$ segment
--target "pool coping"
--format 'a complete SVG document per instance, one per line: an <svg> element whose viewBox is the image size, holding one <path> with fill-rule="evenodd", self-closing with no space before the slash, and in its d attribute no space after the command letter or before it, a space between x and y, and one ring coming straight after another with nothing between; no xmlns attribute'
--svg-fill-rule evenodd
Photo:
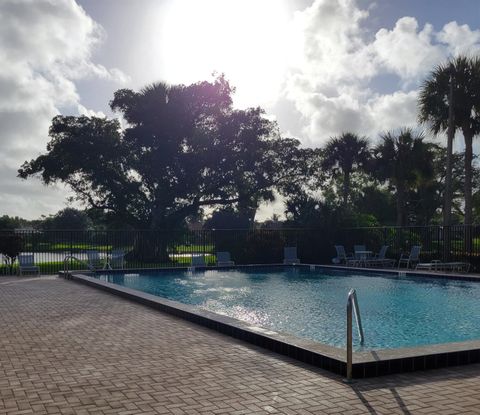
<svg viewBox="0 0 480 415"><path fill-rule="evenodd" d="M205 310L196 307L104 281L88 276L88 271L72 271L68 274L58 273L77 282L92 286L214 330L249 343L344 376L346 375L346 350L281 332L271 330L250 324L240 320ZM467 341L394 349L385 349L353 353L353 378L360 378L429 369L480 362L480 340ZM234 269L261 267L308 267L338 269L359 270L391 274L398 273L399 269L385 270L334 266L312 264L291 265L279 264L256 264L254 265L219 267L196 267L201 270ZM444 274L406 271L406 273L430 278L434 277L480 281L480 277L460 274ZM186 271L189 267L171 267L169 268L155 269L155 271ZM147 269L130 269L126 270L104 270L110 273L123 272L135 273Z"/></svg>

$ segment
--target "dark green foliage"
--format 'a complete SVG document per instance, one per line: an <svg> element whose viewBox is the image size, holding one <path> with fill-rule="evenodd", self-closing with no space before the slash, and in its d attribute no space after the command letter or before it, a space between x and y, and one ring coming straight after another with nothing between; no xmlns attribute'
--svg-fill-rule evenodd
<svg viewBox="0 0 480 415"><path fill-rule="evenodd" d="M21 235L11 232L0 232L0 252L4 257L6 263L11 269L16 259L23 248L23 241Z"/></svg>
<svg viewBox="0 0 480 415"><path fill-rule="evenodd" d="M278 232L265 231L261 232L246 232L244 241L240 245L237 241L237 247L240 249L234 253L241 263L254 263L258 264L265 263L282 263L283 259L283 247L290 245L287 238Z"/></svg>
<svg viewBox="0 0 480 415"><path fill-rule="evenodd" d="M330 174L336 187L341 189L342 205L346 206L351 196L351 183L352 175L357 172L367 172L370 159L368 140L364 137L360 137L352 133L344 133L338 137L331 138L323 149L320 166L322 170ZM327 181L327 183L332 183L332 181Z"/></svg>
<svg viewBox="0 0 480 415"><path fill-rule="evenodd" d="M458 57L434 70L422 86L419 99L420 121L426 123L435 134L446 131L448 123L448 93L453 79L455 128L462 131L466 140L466 154L447 154L444 148L425 141L423 135L407 129L382 134L380 144L370 150L367 139L350 132L331 138L322 149L302 149L298 140L282 137L276 124L268 119L261 108L234 109L232 105L233 89L223 75L211 81L185 85L152 84L137 92L127 89L117 91L109 105L128 123L122 132L118 121L103 118L58 116L53 119L46 153L22 165L18 175L24 179L38 174L45 184L60 182L67 184L74 192L76 198L88 207L87 215L64 211L43 221L42 229L66 228L85 229L93 226L97 229L118 228L165 230L181 230L193 223L202 223L205 214L214 211L204 224L207 229L252 229L255 225L255 215L261 203L273 201L278 194L284 197L286 220L283 226L323 228L329 244L338 237L328 229L356 226L371 226L379 224L422 225L438 222L445 196L446 159L452 160L453 209L457 222L464 213L467 219L470 207L469 194L475 194L473 203L477 217L480 183L480 172L472 165L471 140L480 130L480 58ZM270 248L253 239L246 249L273 250L271 256L277 258L279 246L289 241L271 240ZM169 240L146 242L155 247L149 255L153 259L168 248ZM4 227L18 227L20 221L4 220ZM267 226L282 227L280 220ZM324 243L311 239L312 245ZM241 244L247 244L247 233Z"/></svg>
<svg viewBox="0 0 480 415"><path fill-rule="evenodd" d="M392 191L387 188L381 186L377 185L368 185L362 189L362 194L357 196L353 203L355 210L365 214L367 213L373 216L379 224L387 225L391 225L395 224L396 218L396 209L394 195Z"/></svg>
<svg viewBox="0 0 480 415"><path fill-rule="evenodd" d="M84 117L58 116L53 119L49 133L51 140L47 146L47 153L29 162L25 162L19 171L19 177L26 178L33 175L40 175L42 180L46 184L58 182L63 182L70 186L78 199L90 206L107 211L115 211L125 219L131 216L128 212L128 206L132 209L138 204L138 197L141 184L131 176L127 161L130 155L127 150L122 144L118 121L92 117Z"/></svg>
<svg viewBox="0 0 480 415"><path fill-rule="evenodd" d="M23 228L29 225L30 221L24 219L17 216L14 217L6 215L4 215L0 217L0 230L11 230Z"/></svg>
<svg viewBox="0 0 480 415"><path fill-rule="evenodd" d="M353 240L343 231L347 228L361 226L375 226L379 224L374 215L359 212L357 209L349 207L345 208L310 196L304 193L292 198L287 201L286 212L287 219L284 226L288 228L298 228L297 244L303 262L312 262L320 260L324 263L330 263L335 254L334 245L339 244L350 246Z"/></svg>
<svg viewBox="0 0 480 415"><path fill-rule="evenodd" d="M434 135L448 130L450 88L452 88L453 129L462 131L465 143L465 150L464 167L465 171L464 194L465 213L464 218L464 223L469 225L472 221L473 151L473 137L480 133L480 57L458 56L445 64L437 66L431 73L422 86L419 98L419 120L429 125ZM453 156L448 153L448 157Z"/></svg>
<svg viewBox="0 0 480 415"><path fill-rule="evenodd" d="M421 88L419 98L419 118L420 122L428 124L435 135L448 129L448 98L451 75L454 82L454 100L455 128L460 129L466 128L466 123L478 133L479 129L480 99L480 57L470 58L466 56L459 56L436 67L424 82Z"/></svg>
<svg viewBox="0 0 480 415"><path fill-rule="evenodd" d="M86 212L73 208L66 208L61 210L54 215L51 215L43 220L41 224L41 228L45 230L86 230L93 227L93 223Z"/></svg>
<svg viewBox="0 0 480 415"><path fill-rule="evenodd" d="M434 179L434 173L433 160L434 156L433 149L429 144L425 143L423 135L414 133L411 129L402 129L398 133L392 132L387 132L381 136L381 143L375 147L373 151L374 157L374 173L377 179L388 184L389 188L395 192L397 211L397 225L402 226L406 225L408 221L408 214L409 192L419 188L423 184Z"/></svg>
<svg viewBox="0 0 480 415"><path fill-rule="evenodd" d="M248 217L242 216L239 212L235 211L232 207L226 207L225 209L219 210L214 211L210 218L206 220L204 225L204 229L248 229L250 226L250 221Z"/></svg>

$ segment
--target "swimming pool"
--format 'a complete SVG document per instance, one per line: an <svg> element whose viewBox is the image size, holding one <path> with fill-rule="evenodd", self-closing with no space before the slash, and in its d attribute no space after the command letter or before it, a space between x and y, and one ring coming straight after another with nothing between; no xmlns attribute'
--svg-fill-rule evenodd
<svg viewBox="0 0 480 415"><path fill-rule="evenodd" d="M354 337L354 346L357 351L403 348L480 339L480 284L475 281L459 280L410 275L375 273L357 270L337 270L319 267L312 271L307 267L295 267L275 268L258 268L220 269L190 272L186 271L143 271L136 273L98 273L93 276L97 279L194 306L244 321L252 325L290 334L332 346L344 348L346 327L345 309L348 290L356 288L365 334L365 342L362 347Z"/></svg>

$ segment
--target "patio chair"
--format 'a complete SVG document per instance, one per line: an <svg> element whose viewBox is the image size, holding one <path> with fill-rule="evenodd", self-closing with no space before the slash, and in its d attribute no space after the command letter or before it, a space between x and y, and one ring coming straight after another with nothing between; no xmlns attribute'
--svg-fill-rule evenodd
<svg viewBox="0 0 480 415"><path fill-rule="evenodd" d="M112 250L111 255L108 262L108 267L111 269L123 269L125 265L125 254L124 250L120 249L114 249L116 250Z"/></svg>
<svg viewBox="0 0 480 415"><path fill-rule="evenodd" d="M231 257L230 252L226 251L221 251L216 253L217 265L218 266L231 266L235 265L234 261L231 260Z"/></svg>
<svg viewBox="0 0 480 415"><path fill-rule="evenodd" d="M192 254L191 266L194 267L202 267L206 266L205 258L203 254L194 254L193 256Z"/></svg>
<svg viewBox="0 0 480 415"><path fill-rule="evenodd" d="M90 271L103 270L107 268L108 268L108 261L103 258L102 259L98 250L88 250L86 251L87 259L87 267L88 267Z"/></svg>
<svg viewBox="0 0 480 415"><path fill-rule="evenodd" d="M376 267L374 266L387 267L393 267L395 264L395 260L393 259L386 258L386 253L388 249L389 246L385 245L383 245L378 253L371 259L369 259L365 261L367 266L371 266Z"/></svg>
<svg viewBox="0 0 480 415"><path fill-rule="evenodd" d="M402 254L399 260L398 264L398 268L400 268L402 264L405 264L406 268L410 268L410 266L414 267L415 265L419 263L420 259L421 246L412 246L410 253L407 257Z"/></svg>
<svg viewBox="0 0 480 415"><path fill-rule="evenodd" d="M358 260L363 258L364 260L364 254L360 254L359 252L364 251L366 251L366 246L364 245L354 245L354 258Z"/></svg>
<svg viewBox="0 0 480 415"><path fill-rule="evenodd" d="M34 254L26 253L20 253L18 256L18 261L19 265L18 270L19 275L23 275L24 272L34 272L38 274L40 273L40 269L39 266L35 265L34 260Z"/></svg>
<svg viewBox="0 0 480 415"><path fill-rule="evenodd" d="M286 264L292 265L293 264L298 264L301 262L298 258L297 251L297 247L284 247L284 258L283 263Z"/></svg>
<svg viewBox="0 0 480 415"><path fill-rule="evenodd" d="M335 245L336 252L338 257L332 258L332 263L336 264L340 264L351 265L355 260L355 258L351 255L347 255L345 249L343 245Z"/></svg>

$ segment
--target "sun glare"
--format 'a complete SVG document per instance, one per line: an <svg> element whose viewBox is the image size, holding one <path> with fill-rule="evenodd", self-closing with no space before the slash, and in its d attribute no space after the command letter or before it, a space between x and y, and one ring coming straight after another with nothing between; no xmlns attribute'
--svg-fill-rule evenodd
<svg viewBox="0 0 480 415"><path fill-rule="evenodd" d="M265 104L272 100L278 92L287 64L288 27L289 23L285 0L179 0L172 3L165 17L160 52L162 65L161 69L169 82L192 82L209 78L213 72L224 73L236 88L235 103L240 106Z"/></svg>

